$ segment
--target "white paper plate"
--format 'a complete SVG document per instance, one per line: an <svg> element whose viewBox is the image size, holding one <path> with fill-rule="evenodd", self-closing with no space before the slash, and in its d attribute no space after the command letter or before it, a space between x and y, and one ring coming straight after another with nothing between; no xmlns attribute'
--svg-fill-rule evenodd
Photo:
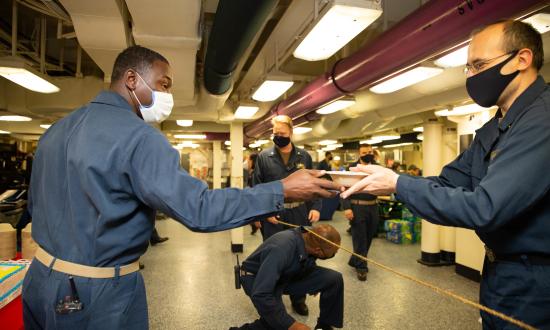
<svg viewBox="0 0 550 330"><path fill-rule="evenodd" d="M369 175L367 174L362 172L340 171L327 171L326 173L330 175L333 181L345 187L349 187L358 182L365 177Z"/></svg>

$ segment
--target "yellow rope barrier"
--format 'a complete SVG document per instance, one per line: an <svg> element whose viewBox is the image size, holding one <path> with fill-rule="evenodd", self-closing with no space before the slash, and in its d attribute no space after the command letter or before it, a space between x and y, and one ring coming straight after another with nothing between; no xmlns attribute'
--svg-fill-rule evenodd
<svg viewBox="0 0 550 330"><path fill-rule="evenodd" d="M481 310L515 325L521 328L531 330L535 330L537 329L523 322L497 311L470 300L460 295L447 290L425 281L421 280L409 275L405 274L390 267L382 264L371 259L357 254L352 251L329 240L306 228L305 229L310 233L320 239L332 245L341 249L358 258L368 262L396 275L409 280L423 286L430 288L440 294L448 296L474 308ZM278 223L294 228L300 227L300 226L288 223L278 220Z"/></svg>

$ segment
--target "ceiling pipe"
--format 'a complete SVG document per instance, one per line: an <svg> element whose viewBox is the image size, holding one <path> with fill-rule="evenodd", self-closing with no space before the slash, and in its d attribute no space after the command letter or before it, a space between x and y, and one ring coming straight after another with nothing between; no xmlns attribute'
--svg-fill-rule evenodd
<svg viewBox="0 0 550 330"><path fill-rule="evenodd" d="M296 93L272 107L266 115L245 127L245 136L250 138L262 136L271 128L270 119L276 115L283 114L295 119L310 113L321 106L390 77L437 54L443 53L466 40L473 29L504 18L517 18L531 13L548 5L546 0L517 0L483 1L461 0L445 1L431 0L381 35L378 39L360 49L354 54L335 63L331 70L318 77Z"/></svg>
<svg viewBox="0 0 550 330"><path fill-rule="evenodd" d="M278 2L277 0L251 1L247 0L220 0L217 9L207 48L204 71L204 83L207 91L214 95L222 95L229 91L232 87L233 81L233 74L243 55L258 32L274 9Z"/></svg>

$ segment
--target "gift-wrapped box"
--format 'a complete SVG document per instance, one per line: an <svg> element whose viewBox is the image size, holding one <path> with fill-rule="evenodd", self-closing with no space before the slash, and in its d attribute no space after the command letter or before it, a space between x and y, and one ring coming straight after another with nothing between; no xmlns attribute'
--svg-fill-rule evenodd
<svg viewBox="0 0 550 330"><path fill-rule="evenodd" d="M21 259L16 261L0 261L0 309L6 305L21 294L23 279L30 264L30 260Z"/></svg>

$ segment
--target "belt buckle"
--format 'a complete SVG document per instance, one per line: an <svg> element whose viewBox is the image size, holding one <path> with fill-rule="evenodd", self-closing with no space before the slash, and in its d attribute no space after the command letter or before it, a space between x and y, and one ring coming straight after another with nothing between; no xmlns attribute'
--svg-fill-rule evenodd
<svg viewBox="0 0 550 330"><path fill-rule="evenodd" d="M486 246L485 247L486 255L488 259L490 262L494 262L496 261L496 257L495 253L491 249Z"/></svg>

